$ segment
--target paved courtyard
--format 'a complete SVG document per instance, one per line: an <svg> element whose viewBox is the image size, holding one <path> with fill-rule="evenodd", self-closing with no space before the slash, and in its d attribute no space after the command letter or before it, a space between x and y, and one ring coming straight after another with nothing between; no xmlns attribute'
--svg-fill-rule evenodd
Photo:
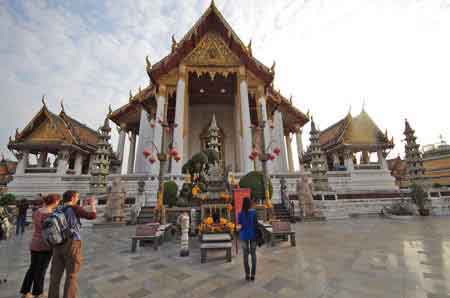
<svg viewBox="0 0 450 298"><path fill-rule="evenodd" d="M450 217L420 218L410 221L399 221L376 218L368 218L318 223L299 223L295 225L297 233L297 248L292 248L285 242L273 248L264 247L257 250L258 264L256 281L252 283L243 281L242 256L235 256L232 263L225 263L221 258L214 258L205 264L200 264L198 243L193 242L191 246L191 257L179 258L176 241L166 243L156 252L150 247L139 248L136 254L130 253L130 242L127 237L133 232L135 227L104 229L84 228L84 262L79 278L80 298L101 297L139 298L144 297L259 297L319 297L323 298L378 297L430 298L450 297ZM28 246L30 231L23 238L11 240L7 248L2 242L0 266L3 272L7 267L10 281L5 285L0 285L0 297L18 297L17 293L29 261Z"/></svg>

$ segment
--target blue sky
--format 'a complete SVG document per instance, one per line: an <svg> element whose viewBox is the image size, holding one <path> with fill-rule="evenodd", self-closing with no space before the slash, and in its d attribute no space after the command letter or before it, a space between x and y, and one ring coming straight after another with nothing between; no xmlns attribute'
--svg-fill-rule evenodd
<svg viewBox="0 0 450 298"><path fill-rule="evenodd" d="M398 144L391 154L403 151L402 134L404 117L408 117L423 144L436 142L440 133L448 140L450 136L448 115L450 96L450 0L328 0L262 1L256 0L226 1L216 0L217 5L233 28L246 44L252 38L253 54L269 67L275 59L277 63L275 85L288 97L293 94L294 103L304 111L309 109L322 129L345 116L350 106L353 114L360 113L362 102L366 101L366 109L383 130L387 128ZM129 89L137 89L148 84L144 59L147 54L154 63L168 53L172 33L178 39L188 30L208 6L210 1L137 0L133 1L4 1L0 2L0 89L2 97L0 140L0 151L7 153L6 143L17 127L22 128L40 108L42 94L46 94L49 107L55 112L59 112L59 102L62 97L68 113L95 128L102 122L110 103L114 109L127 102Z"/></svg>

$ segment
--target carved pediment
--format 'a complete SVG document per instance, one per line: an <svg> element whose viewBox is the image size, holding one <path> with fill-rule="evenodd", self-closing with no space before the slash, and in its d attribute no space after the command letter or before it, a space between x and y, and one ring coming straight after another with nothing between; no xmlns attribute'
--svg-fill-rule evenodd
<svg viewBox="0 0 450 298"><path fill-rule="evenodd" d="M195 49L184 59L183 63L188 66L227 66L227 67L240 65L240 59L232 52L218 33L212 32L208 32L201 40Z"/></svg>

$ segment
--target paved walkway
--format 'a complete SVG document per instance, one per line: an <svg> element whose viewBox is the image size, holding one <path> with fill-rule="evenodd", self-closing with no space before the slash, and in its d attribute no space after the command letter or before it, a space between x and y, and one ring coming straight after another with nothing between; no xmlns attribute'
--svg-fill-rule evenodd
<svg viewBox="0 0 450 298"><path fill-rule="evenodd" d="M160 297L235 297L297 297L345 298L358 297L429 298L450 297L450 217L420 218L410 221L400 221L372 218L316 223L296 224L297 236L297 248L291 248L286 242L274 248L262 248L257 251L258 259L257 280L253 283L243 282L242 256L234 257L232 263L226 263L219 258L200 265L198 243L192 243L190 258L179 258L176 242L164 244L156 253L151 247L139 248L136 254L131 254L128 236L134 231L134 227L107 229L84 228L84 252L85 258L79 278L80 298L96 297L123 298ZM0 263L0 269L8 268L10 282L0 286L0 297L18 297L17 293L29 260L27 248L30 231L21 239L11 240L7 250L2 243L2 256Z"/></svg>

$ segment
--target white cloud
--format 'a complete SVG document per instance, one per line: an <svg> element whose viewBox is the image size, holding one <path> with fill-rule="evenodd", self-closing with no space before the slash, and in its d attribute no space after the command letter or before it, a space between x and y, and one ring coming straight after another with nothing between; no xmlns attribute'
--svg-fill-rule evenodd
<svg viewBox="0 0 450 298"><path fill-rule="evenodd" d="M404 150L401 143L404 117L410 118L422 144L435 142L440 132L449 137L447 112L450 89L447 82L450 75L450 2L446 0L385 0L377 1L361 0L257 1L217 1L217 5L228 21L246 44L252 38L253 54L269 66L276 60L276 84L286 96L293 95L296 105L304 110L311 109L320 127L324 128L344 116L351 104L353 114L358 113L365 97L368 111L382 129L387 128L397 141L395 152ZM200 16L209 4L209 0L199 1L154 1L141 0L122 2L115 1L93 2L68 2L54 6L39 1L26 1L20 9L12 2L0 4L0 61L2 65L0 87L2 98L0 145L4 152L8 137L18 127L22 128L39 108L41 94L47 94L50 106L55 110L59 109L58 99L63 96L67 111L77 118L95 128L100 124L105 115L109 103L116 108L127 100L128 91L148 83L144 58L148 54L154 63L168 53L172 33L179 40Z"/></svg>

